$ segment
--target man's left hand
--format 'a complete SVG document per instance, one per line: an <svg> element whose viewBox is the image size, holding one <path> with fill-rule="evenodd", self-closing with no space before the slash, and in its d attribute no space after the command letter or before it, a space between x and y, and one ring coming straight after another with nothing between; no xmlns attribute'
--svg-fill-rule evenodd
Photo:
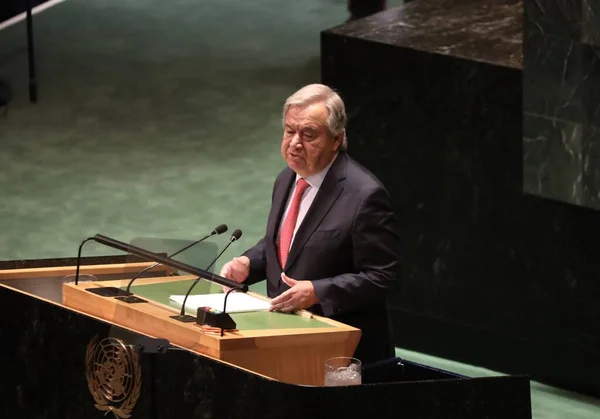
<svg viewBox="0 0 600 419"><path fill-rule="evenodd" d="M301 309L305 309L319 302L314 289L312 282L307 280L297 280L287 277L283 272L280 279L291 288L271 301L270 311L291 312Z"/></svg>

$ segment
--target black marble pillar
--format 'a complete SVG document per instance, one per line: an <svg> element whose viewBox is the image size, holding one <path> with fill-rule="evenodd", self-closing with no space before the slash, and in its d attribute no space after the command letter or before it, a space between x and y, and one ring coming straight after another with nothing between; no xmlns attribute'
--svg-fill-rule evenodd
<svg viewBox="0 0 600 419"><path fill-rule="evenodd" d="M528 193L600 210L600 0L565 1L561 0L525 0L524 57L524 190Z"/></svg>
<svg viewBox="0 0 600 419"><path fill-rule="evenodd" d="M401 292L390 302L396 345L508 372L524 372L539 380L591 394L600 395L600 304L600 242L600 212L524 193L523 144L522 2L513 0L421 0L325 31L322 35L322 81L340 92L347 106L349 154L374 172L390 191L394 208L400 219L404 268Z"/></svg>

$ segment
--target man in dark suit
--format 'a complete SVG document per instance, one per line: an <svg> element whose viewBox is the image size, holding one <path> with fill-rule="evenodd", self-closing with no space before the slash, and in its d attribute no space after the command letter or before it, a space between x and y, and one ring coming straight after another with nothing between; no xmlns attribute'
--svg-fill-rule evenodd
<svg viewBox="0 0 600 419"><path fill-rule="evenodd" d="M338 95L326 85L312 84L301 89L286 100L283 112L284 131L281 152L288 165L279 175L275 181L265 237L241 256L225 264L220 274L238 282L252 283L267 279L268 296L272 298L270 310L286 312L304 309L361 329L362 335L355 354L364 364L393 356L386 307L386 297L397 282L400 270L396 223L387 192L375 176L347 155L345 130L346 118L344 103Z"/></svg>

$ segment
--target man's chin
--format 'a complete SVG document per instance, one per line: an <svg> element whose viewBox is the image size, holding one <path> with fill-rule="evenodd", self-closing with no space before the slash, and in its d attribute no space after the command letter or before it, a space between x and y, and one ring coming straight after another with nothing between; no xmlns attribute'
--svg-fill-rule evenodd
<svg viewBox="0 0 600 419"><path fill-rule="evenodd" d="M304 168L304 166L301 161L299 161L291 157L290 156L287 160L288 167L296 172L302 172Z"/></svg>

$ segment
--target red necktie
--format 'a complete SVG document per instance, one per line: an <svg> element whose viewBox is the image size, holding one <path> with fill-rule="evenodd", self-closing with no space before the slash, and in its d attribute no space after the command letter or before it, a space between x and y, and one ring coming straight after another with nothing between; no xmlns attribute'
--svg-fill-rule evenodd
<svg viewBox="0 0 600 419"><path fill-rule="evenodd" d="M289 250L296 225L302 196L305 191L310 185L302 178L298 180L293 198L285 220L280 230L278 253L279 258L282 268L285 268L289 252Z"/></svg>

